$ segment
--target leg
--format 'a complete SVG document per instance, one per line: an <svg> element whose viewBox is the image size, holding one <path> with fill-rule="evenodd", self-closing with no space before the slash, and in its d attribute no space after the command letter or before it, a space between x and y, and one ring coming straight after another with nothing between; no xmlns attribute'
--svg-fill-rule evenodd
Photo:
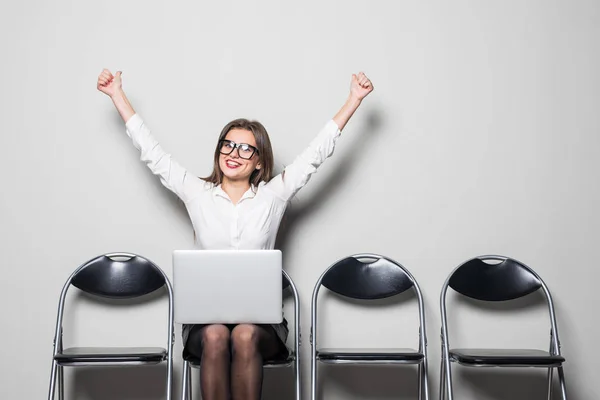
<svg viewBox="0 0 600 400"><path fill-rule="evenodd" d="M262 384L263 360L275 356L279 350L279 343L275 332L271 327L248 324L240 324L233 329L231 334L232 346L232 366L231 370L232 382L232 398L235 400L257 400L261 398Z"/></svg>
<svg viewBox="0 0 600 400"><path fill-rule="evenodd" d="M64 373L63 366L58 366L58 390L59 400L64 400Z"/></svg>
<svg viewBox="0 0 600 400"><path fill-rule="evenodd" d="M188 351L195 356L201 358L201 366L200 377L202 398L205 400L227 400L229 395L230 342L230 331L226 326L215 324L214 325L198 326L193 327L190 332L186 346Z"/></svg>
<svg viewBox="0 0 600 400"><path fill-rule="evenodd" d="M189 370L188 362L184 360L183 366L182 387L182 400L191 400L189 395L188 397L188 388L189 382L188 378Z"/></svg>
<svg viewBox="0 0 600 400"><path fill-rule="evenodd" d="M440 383L439 396L439 400L445 400L446 398L446 384L445 367L445 363L443 358L442 358L440 366Z"/></svg>
<svg viewBox="0 0 600 400"><path fill-rule="evenodd" d="M54 400L55 396L55 389L57 376L57 371L58 367L57 362L53 360L51 374L49 392L48 396L48 400Z"/></svg>
<svg viewBox="0 0 600 400"><path fill-rule="evenodd" d="M418 366L418 399L421 400L422 400L423 380L422 362Z"/></svg>
<svg viewBox="0 0 600 400"><path fill-rule="evenodd" d="M423 382L424 400L429 400L429 391L428 370L428 364L427 355L425 355L425 357L423 361Z"/></svg>
<svg viewBox="0 0 600 400"><path fill-rule="evenodd" d="M548 369L548 390L547 392L548 400L551 400L552 398L553 386L553 369L552 367Z"/></svg>
<svg viewBox="0 0 600 400"><path fill-rule="evenodd" d="M562 396L562 400L567 400L567 395L565 381L564 373L562 365L558 367L557 367Z"/></svg>
<svg viewBox="0 0 600 400"><path fill-rule="evenodd" d="M193 399L192 388L192 384L191 367L188 363L187 366L188 371L187 376L187 391L186 396L187 394L187 400L191 400Z"/></svg>

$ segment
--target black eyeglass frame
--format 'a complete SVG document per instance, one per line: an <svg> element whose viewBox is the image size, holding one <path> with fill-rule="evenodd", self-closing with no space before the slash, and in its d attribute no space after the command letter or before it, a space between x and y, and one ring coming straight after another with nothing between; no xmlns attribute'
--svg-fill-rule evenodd
<svg viewBox="0 0 600 400"><path fill-rule="evenodd" d="M249 160L256 154L258 153L258 149L250 144L244 143L237 143L233 141L225 139L221 139L219 142L219 151L221 154L228 155L232 153L237 149L240 158ZM247 146L254 151L252 153L249 157L242 156L239 150L241 146ZM231 148L231 151L227 152L222 151L224 144L227 144L227 148Z"/></svg>

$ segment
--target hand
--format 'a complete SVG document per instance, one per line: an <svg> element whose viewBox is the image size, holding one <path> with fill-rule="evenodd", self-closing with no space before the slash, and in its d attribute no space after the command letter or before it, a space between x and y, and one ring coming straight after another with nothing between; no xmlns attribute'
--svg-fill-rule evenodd
<svg viewBox="0 0 600 400"><path fill-rule="evenodd" d="M373 91L374 88L372 83L364 73L360 72L358 75L354 74L352 75L351 88L350 87L351 96L355 98L360 101L366 97L369 93Z"/></svg>
<svg viewBox="0 0 600 400"><path fill-rule="evenodd" d="M114 76L108 69L104 69L98 77L97 85L97 89L111 97L115 95L122 88L121 71L118 71Z"/></svg>

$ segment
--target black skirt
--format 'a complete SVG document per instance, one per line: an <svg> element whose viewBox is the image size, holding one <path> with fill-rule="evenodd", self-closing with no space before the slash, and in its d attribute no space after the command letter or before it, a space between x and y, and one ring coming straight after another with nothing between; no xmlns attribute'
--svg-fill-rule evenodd
<svg viewBox="0 0 600 400"><path fill-rule="evenodd" d="M261 326L267 327L273 330L274 333L279 345L279 352L272 358L278 360L285 359L289 356L290 352L286 344L289 331L287 320L284 317L282 323L276 324L264 324L266 325L258 324ZM183 354L183 358L187 360L195 357L188 350L187 344L192 330L201 329L209 324L184 324L182 330L183 348L184 346ZM223 324L231 330L237 325L235 324ZM268 362L272 360L264 360Z"/></svg>

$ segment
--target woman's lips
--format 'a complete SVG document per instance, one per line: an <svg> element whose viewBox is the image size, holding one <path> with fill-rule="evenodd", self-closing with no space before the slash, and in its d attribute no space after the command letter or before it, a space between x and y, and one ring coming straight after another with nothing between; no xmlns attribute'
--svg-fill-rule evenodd
<svg viewBox="0 0 600 400"><path fill-rule="evenodd" d="M237 168L241 166L241 164L234 161L228 160L226 162L227 167L233 169Z"/></svg>

